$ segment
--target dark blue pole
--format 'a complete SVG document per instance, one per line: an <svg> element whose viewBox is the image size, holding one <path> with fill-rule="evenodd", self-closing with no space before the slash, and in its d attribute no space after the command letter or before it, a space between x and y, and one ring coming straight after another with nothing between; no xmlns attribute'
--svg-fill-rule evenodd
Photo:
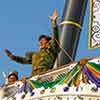
<svg viewBox="0 0 100 100"><path fill-rule="evenodd" d="M73 60L75 59L75 56L77 48L79 37L82 27L83 20L85 15L86 6L87 4L87 0L66 0L65 3L64 13L63 14L61 24L60 23L61 28L61 32L59 33L61 33L60 40L60 46L70 55ZM58 66L61 66L70 62L71 60L63 51L62 49L60 53L59 52L58 61Z"/></svg>

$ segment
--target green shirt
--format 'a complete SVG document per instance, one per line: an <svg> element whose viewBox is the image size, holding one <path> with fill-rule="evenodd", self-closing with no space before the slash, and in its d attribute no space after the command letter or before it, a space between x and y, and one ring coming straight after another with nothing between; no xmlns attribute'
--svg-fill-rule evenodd
<svg viewBox="0 0 100 100"><path fill-rule="evenodd" d="M26 55L27 56L23 57L16 56L16 62L22 63L25 64L32 64L32 76L40 73L44 70L44 71L48 71L47 70L52 68L57 57L59 51L59 47L56 41L57 40L58 42L58 31L56 23L52 23L53 29L52 38L46 45L46 47L37 52L30 52L26 53Z"/></svg>

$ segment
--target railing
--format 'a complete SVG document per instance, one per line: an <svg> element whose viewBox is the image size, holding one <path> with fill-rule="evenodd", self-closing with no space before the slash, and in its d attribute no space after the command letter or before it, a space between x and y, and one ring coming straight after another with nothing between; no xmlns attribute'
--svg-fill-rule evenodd
<svg viewBox="0 0 100 100"><path fill-rule="evenodd" d="M82 94L64 94L60 95L49 95L35 98L31 97L23 100L34 100L32 99L37 100L100 100L100 95L90 95L86 94L88 95Z"/></svg>

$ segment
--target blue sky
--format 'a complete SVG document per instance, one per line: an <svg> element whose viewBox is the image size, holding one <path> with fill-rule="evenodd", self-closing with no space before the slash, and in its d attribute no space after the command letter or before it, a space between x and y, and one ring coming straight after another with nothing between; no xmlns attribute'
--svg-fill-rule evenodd
<svg viewBox="0 0 100 100"><path fill-rule="evenodd" d="M51 24L49 19L48 16L52 15L53 12L55 8L57 8L59 12L58 22L59 24L62 15L64 6L65 0L24 0L0 0L0 84L4 83L3 82L2 71L6 72L7 73L11 71L12 70L17 70L19 73L19 77L20 77L24 76L22 75L29 76L31 72L31 65L25 65L16 63L12 61L5 55L4 50L5 49L7 48L12 51L15 55L24 56L25 52L30 51L35 51L39 49L38 46L38 38L40 34L46 34L50 35L52 30L51 28ZM100 50L98 49L92 50L88 50L88 25L89 11L89 7L88 5L84 21L83 28L81 33L78 47L77 51L76 60L78 60L83 57L87 57L98 56Z"/></svg>

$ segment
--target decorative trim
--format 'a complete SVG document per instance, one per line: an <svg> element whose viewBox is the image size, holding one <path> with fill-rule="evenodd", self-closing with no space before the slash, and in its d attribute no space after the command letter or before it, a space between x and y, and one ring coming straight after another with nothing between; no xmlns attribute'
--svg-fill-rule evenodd
<svg viewBox="0 0 100 100"><path fill-rule="evenodd" d="M99 15L100 9L100 1L98 0L90 0L90 12L89 23L88 36L88 48L91 49L99 48L100 46L100 22L99 21L100 19L98 19L100 14Z"/></svg>
<svg viewBox="0 0 100 100"><path fill-rule="evenodd" d="M64 21L59 24L61 25L66 25L70 24L75 26L81 29L82 29L82 26L80 24L73 21Z"/></svg>

